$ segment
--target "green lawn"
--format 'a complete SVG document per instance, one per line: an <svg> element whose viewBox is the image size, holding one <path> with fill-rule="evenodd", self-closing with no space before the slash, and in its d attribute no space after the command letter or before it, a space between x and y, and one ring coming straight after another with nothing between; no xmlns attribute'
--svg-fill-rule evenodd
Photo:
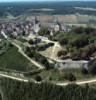
<svg viewBox="0 0 96 100"><path fill-rule="evenodd" d="M17 48L13 46L13 47L10 48L7 52L0 56L0 69L8 69L20 71L27 71L31 70L36 69L36 66L35 66L29 61L19 53Z"/></svg>

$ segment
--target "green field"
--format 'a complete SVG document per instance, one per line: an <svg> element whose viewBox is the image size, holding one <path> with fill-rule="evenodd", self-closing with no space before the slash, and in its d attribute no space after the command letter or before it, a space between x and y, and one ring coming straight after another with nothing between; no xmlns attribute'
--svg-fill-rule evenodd
<svg viewBox="0 0 96 100"><path fill-rule="evenodd" d="M0 56L0 69L9 69L19 71L28 71L31 70L29 71L36 69L36 66L34 65L19 53L17 48L13 46L13 47L10 48L7 52Z"/></svg>

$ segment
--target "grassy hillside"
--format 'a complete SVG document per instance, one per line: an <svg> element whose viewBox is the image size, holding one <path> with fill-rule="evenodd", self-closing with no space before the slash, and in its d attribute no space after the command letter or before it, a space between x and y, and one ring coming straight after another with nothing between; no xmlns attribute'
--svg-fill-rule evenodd
<svg viewBox="0 0 96 100"><path fill-rule="evenodd" d="M0 56L0 68L3 69L1 68L6 69L10 69L20 71L26 71L37 68L33 65L32 64L31 62L30 62L17 51L19 50L15 47L11 47L7 52Z"/></svg>

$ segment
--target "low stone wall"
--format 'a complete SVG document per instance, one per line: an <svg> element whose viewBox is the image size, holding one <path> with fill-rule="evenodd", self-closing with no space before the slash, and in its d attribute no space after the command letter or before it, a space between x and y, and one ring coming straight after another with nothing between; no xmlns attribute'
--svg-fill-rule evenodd
<svg viewBox="0 0 96 100"><path fill-rule="evenodd" d="M60 61L62 62L57 62L56 66L55 67L59 69L72 68L88 68L88 61Z"/></svg>

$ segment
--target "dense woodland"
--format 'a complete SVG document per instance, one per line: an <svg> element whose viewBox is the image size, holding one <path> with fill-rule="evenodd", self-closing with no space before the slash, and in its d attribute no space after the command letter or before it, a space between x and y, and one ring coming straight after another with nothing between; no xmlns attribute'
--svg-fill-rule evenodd
<svg viewBox="0 0 96 100"><path fill-rule="evenodd" d="M2 89L4 94L5 100L96 100L96 87L95 87L96 85L89 85L87 84L83 86L79 86L74 84L70 85L68 85L65 87L56 86L49 83L35 84L30 82L28 83L20 82L7 79L3 79L1 82Z"/></svg>
<svg viewBox="0 0 96 100"><path fill-rule="evenodd" d="M60 32L55 34L52 38L52 40L59 41L59 42L61 45L62 46L67 49L67 53L70 53L70 58L74 60L90 60L90 56L91 57L95 58L96 50L96 29L89 27L86 28L82 27L78 27L76 28L72 28L72 30L68 33Z"/></svg>

